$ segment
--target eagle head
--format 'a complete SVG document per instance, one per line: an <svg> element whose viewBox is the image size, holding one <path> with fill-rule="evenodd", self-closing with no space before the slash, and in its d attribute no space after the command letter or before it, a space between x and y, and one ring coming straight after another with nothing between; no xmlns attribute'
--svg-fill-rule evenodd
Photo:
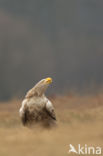
<svg viewBox="0 0 103 156"><path fill-rule="evenodd" d="M52 82L52 78L48 77L49 78L45 78L44 81L45 84L51 84Z"/></svg>
<svg viewBox="0 0 103 156"><path fill-rule="evenodd" d="M52 82L52 78L48 77L48 78L43 79L36 84L32 89L27 92L26 97L27 98L29 98L33 96L42 96L45 92L47 88Z"/></svg>

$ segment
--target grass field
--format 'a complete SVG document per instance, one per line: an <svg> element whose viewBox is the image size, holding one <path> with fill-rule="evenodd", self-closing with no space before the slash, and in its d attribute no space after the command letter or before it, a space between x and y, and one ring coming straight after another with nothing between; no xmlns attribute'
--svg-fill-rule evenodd
<svg viewBox="0 0 103 156"><path fill-rule="evenodd" d="M1 102L0 105L0 156L69 156L76 155L74 154L69 154L67 153L69 149L69 144L73 144L76 148L78 144L81 144L83 147L86 143L88 146L100 146L103 148L103 95L102 93L97 95L80 96L74 95L58 96L54 96L50 97L50 99L53 103L56 111L57 119L57 127L50 130L43 129L39 127L36 127L32 130L22 126L19 116L18 111L21 105L21 101L19 100L14 100L16 99L6 102ZM103 154L103 149L102 150L102 156Z"/></svg>

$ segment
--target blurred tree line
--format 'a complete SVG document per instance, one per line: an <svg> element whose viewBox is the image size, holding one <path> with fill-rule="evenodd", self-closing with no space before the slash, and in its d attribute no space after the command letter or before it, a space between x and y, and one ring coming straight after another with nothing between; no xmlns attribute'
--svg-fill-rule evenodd
<svg viewBox="0 0 103 156"><path fill-rule="evenodd" d="M91 86L97 86L101 87L103 83L103 74L102 70L103 64L103 22L102 18L103 12L103 1L91 0L71 0L67 1L59 0L28 0L17 0L0 0L0 100L8 99L14 96L24 95L27 90L32 87L39 80L48 76L54 77L54 84L49 92L54 93L60 93L65 90L71 90L71 88L76 88L79 90L82 88L87 88Z"/></svg>

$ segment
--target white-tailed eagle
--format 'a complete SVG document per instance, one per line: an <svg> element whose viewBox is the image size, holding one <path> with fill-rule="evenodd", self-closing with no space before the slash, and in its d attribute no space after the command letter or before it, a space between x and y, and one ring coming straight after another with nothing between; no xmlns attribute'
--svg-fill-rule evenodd
<svg viewBox="0 0 103 156"><path fill-rule="evenodd" d="M50 127L56 123L55 120L56 122L56 117L55 115L54 108L50 100L45 96L45 92L47 88L52 82L52 78L45 78L47 79L43 79L36 84L33 88L28 91L22 103L22 105L19 111L20 115L23 125L27 126L31 126L31 127L35 125L37 123L39 123L44 126L49 127Z"/></svg>

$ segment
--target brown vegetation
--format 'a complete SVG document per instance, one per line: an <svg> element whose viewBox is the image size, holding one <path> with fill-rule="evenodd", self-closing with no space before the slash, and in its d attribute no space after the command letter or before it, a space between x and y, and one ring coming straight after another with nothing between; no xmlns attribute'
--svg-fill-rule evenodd
<svg viewBox="0 0 103 156"><path fill-rule="evenodd" d="M75 146L79 145L77 144L86 145L84 144L95 146L99 146L103 147L103 94L98 94L100 95L91 96L93 95L87 96L68 95L66 96L56 96L50 97L50 99L54 104L56 111L58 123L58 125L56 128L49 130L39 128L41 127L36 127L32 130L22 126L19 116L18 111L20 107L21 103L21 101L17 100L13 100L8 102L2 103L0 103L0 156L40 156L40 155L45 156L61 156L72 155L67 153L69 149L69 144L73 144Z"/></svg>

